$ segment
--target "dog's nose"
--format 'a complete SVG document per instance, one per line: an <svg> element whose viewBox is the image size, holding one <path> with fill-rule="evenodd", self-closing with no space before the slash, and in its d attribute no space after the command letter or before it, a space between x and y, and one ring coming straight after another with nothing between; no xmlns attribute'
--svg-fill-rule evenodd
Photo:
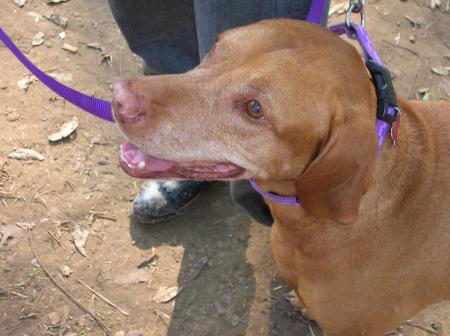
<svg viewBox="0 0 450 336"><path fill-rule="evenodd" d="M131 88L131 81L119 81L114 85L113 96L113 105L114 115L117 121L126 124L136 124L144 121L145 117L145 113L142 107L142 100Z"/></svg>

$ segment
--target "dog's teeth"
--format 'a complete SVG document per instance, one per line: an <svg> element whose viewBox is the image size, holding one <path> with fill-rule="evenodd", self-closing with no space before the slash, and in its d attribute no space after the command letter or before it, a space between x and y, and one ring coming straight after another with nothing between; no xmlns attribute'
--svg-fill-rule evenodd
<svg viewBox="0 0 450 336"><path fill-rule="evenodd" d="M132 169L133 167L134 166L130 163L127 164L128 168Z"/></svg>
<svg viewBox="0 0 450 336"><path fill-rule="evenodd" d="M143 169L145 168L145 162L141 162L138 164L138 168L142 170Z"/></svg>

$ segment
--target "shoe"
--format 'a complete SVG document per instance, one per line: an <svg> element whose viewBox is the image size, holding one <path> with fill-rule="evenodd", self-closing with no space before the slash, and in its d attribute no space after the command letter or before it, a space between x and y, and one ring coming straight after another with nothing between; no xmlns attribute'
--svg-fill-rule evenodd
<svg viewBox="0 0 450 336"><path fill-rule="evenodd" d="M148 181L144 184L143 188L136 197L133 203L133 216L135 221L142 224L157 224L168 220L176 215L179 211L187 206L200 192L203 189L204 183L199 181L180 181L170 180L168 181Z"/></svg>

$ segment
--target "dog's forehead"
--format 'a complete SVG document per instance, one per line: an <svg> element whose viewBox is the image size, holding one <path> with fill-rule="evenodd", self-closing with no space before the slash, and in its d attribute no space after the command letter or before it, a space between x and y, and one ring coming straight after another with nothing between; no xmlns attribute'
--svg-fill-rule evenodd
<svg viewBox="0 0 450 336"><path fill-rule="evenodd" d="M218 39L217 48L224 49L237 49L244 51L262 52L271 51L275 49L294 47L296 45L297 39L288 38L288 39L283 36L290 27L280 24L269 24L266 20L258 23L250 25L229 30L219 35Z"/></svg>

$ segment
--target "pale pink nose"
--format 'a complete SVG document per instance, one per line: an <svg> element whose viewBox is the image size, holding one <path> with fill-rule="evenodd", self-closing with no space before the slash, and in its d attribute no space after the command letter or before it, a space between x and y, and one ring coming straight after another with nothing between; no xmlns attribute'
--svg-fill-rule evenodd
<svg viewBox="0 0 450 336"><path fill-rule="evenodd" d="M130 87L131 81L119 81L114 85L113 96L113 107L115 119L121 123L126 124L137 124L143 122L145 119L146 114L143 108L142 103L142 98L135 94Z"/></svg>

